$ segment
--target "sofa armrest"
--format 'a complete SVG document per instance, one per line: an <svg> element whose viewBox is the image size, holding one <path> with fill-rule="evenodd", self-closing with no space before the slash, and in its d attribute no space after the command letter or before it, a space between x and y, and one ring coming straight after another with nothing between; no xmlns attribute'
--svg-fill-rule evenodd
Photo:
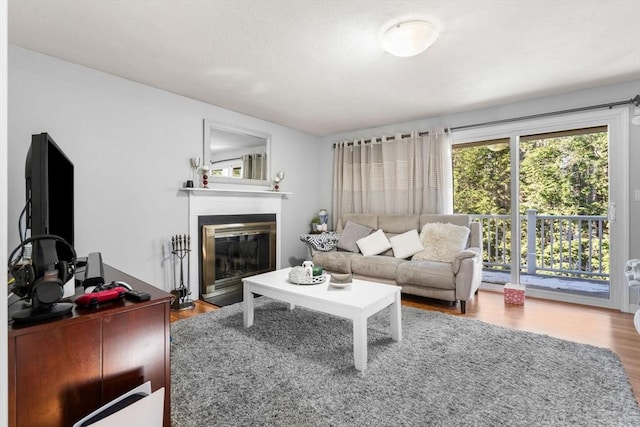
<svg viewBox="0 0 640 427"><path fill-rule="evenodd" d="M482 248L483 243L482 230L482 224L478 222L471 222L469 225L470 230L469 243L468 247L477 248Z"/></svg>
<svg viewBox="0 0 640 427"><path fill-rule="evenodd" d="M459 252L454 260L452 267L455 278L456 295L456 299L463 301L467 301L471 299L481 283L482 279L482 267L483 269L482 257L480 248L472 247L474 248L468 248Z"/></svg>
<svg viewBox="0 0 640 427"><path fill-rule="evenodd" d="M466 259L481 258L481 252L480 248L475 247L471 247L465 249L458 252L455 257L453 263L453 270L454 274L458 274L462 264L462 261Z"/></svg>
<svg viewBox="0 0 640 427"><path fill-rule="evenodd" d="M332 248L328 250L321 250L317 249L312 245L308 244L308 246L311 256L315 255L316 253L329 252L337 252L337 248L335 247Z"/></svg>

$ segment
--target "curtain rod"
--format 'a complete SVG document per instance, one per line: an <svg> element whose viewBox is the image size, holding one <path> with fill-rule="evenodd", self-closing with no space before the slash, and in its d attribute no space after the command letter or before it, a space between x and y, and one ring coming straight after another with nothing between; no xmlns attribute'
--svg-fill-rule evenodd
<svg viewBox="0 0 640 427"><path fill-rule="evenodd" d="M360 141L356 141L358 145L361 144L366 144L370 143L374 141L377 142L381 142L382 138L379 137L375 138L365 139ZM410 132L407 134L401 134L399 138L403 138L411 136ZM419 132L418 135L421 136L427 135L430 132L426 131L423 131L425 132ZM387 140L395 140L395 136L389 136L391 137L387 137ZM348 142L347 141L346 146L350 146L354 145L354 142ZM334 143L332 148L335 148L337 144L338 143Z"/></svg>
<svg viewBox="0 0 640 427"><path fill-rule="evenodd" d="M640 107L640 93L633 98L629 100L615 102L595 105L544 113L517 117L473 124L454 127L445 130L445 132L453 131L476 127L507 123L523 120L547 117L556 115L572 113L597 109L604 108L611 108L622 105L633 104L637 107ZM382 138L372 138L361 141L361 143L367 144L373 141L379 142ZM429 131L424 131L417 134L420 136L428 135ZM401 138L409 137L412 134L401 134ZM355 144L352 142L348 142L345 146L351 146ZM396 138L392 136L387 139L392 140ZM337 143L334 143L332 148L336 148Z"/></svg>
<svg viewBox="0 0 640 427"><path fill-rule="evenodd" d="M381 142L383 138L379 137L375 137L377 138L372 138L356 141L357 145L364 144L368 144L374 141L377 142ZM403 133L405 134L400 134L400 138L410 137L412 133ZM430 131L422 131L417 134L420 136L428 135ZM355 142L347 142L345 146L353 146ZM395 140L395 136L389 136L386 140ZM445 133L449 133L449 129L444 129ZM338 143L333 143L333 147L334 149Z"/></svg>
<svg viewBox="0 0 640 427"><path fill-rule="evenodd" d="M604 108L612 108L616 106L628 104L633 104L638 108L640 105L640 94L629 100L615 102L603 104L581 107L577 108L544 113L537 114L517 117L505 119L460 126L450 128L451 131L483 126L507 123L523 120L547 117L556 115L572 113L597 109Z"/></svg>

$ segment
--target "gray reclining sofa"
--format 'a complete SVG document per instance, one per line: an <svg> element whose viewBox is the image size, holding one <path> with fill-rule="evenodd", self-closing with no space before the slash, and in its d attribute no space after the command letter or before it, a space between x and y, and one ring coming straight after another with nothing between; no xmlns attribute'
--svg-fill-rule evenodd
<svg viewBox="0 0 640 427"><path fill-rule="evenodd" d="M312 259L315 265L322 266L328 273L350 273L356 278L401 286L403 293L454 302L460 301L461 312L466 314L466 302L472 299L481 284L482 274L482 254L481 249L482 231L479 223L471 222L469 216L460 214L446 215L430 214L409 215L348 214L339 220L336 232L343 233L343 228L350 222L373 229L372 233L381 229L388 239L413 229L420 233L424 225L428 223L452 224L466 227L470 230L466 247L455 254L452 262L404 259L395 257L392 248L378 255L364 255L357 250L351 251L334 248L329 251L319 251L311 248Z"/></svg>

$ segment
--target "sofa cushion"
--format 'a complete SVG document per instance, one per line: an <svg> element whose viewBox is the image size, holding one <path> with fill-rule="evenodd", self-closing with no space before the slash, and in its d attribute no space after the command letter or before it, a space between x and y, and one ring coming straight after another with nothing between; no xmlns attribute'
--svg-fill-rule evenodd
<svg viewBox="0 0 640 427"><path fill-rule="evenodd" d="M389 247L388 249L377 255L382 255L392 257L394 256L392 247ZM391 237L395 236L396 234L391 233L387 233L387 232L383 230L385 235L388 241L389 240L390 242Z"/></svg>
<svg viewBox="0 0 640 427"><path fill-rule="evenodd" d="M396 281L399 286L407 285L415 285L448 290L455 289L455 278L452 269L452 264L432 261L404 261L397 266Z"/></svg>
<svg viewBox="0 0 640 427"><path fill-rule="evenodd" d="M418 234L417 230L413 229L401 234L389 238L393 251L393 257L405 259L415 254L421 252L424 248Z"/></svg>
<svg viewBox="0 0 640 427"><path fill-rule="evenodd" d="M396 276L396 269L401 263L406 261L392 257L379 255L373 256L364 256L352 258L351 268L353 273L356 274L373 277L390 280L395 280Z"/></svg>
<svg viewBox="0 0 640 427"><path fill-rule="evenodd" d="M461 226L448 223L428 223L423 226L420 235L420 239L424 247L424 250L414 255L412 259L417 260L439 261L440 262L452 263L457 253L466 248L468 238L470 231L468 227Z"/></svg>
<svg viewBox="0 0 640 427"><path fill-rule="evenodd" d="M378 229L377 231L363 238L359 239L356 243L361 252L364 256L377 255L391 248L392 246L382 230Z"/></svg>
<svg viewBox="0 0 640 427"><path fill-rule="evenodd" d="M419 229L428 223L450 223L455 225L464 226L469 226L471 222L470 220L470 216L466 214L421 214L419 220Z"/></svg>
<svg viewBox="0 0 640 427"><path fill-rule="evenodd" d="M419 230L419 215L380 215L378 218L378 228L383 229L385 233L400 234L410 230Z"/></svg>
<svg viewBox="0 0 640 427"><path fill-rule="evenodd" d="M328 271L340 273L351 273L351 264L353 258L360 258L363 256L358 253L334 251L329 251L327 252L315 252L313 256L313 261L315 266L319 266Z"/></svg>
<svg viewBox="0 0 640 427"><path fill-rule="evenodd" d="M393 250L394 249L390 248L389 249L378 255L382 255L392 257L394 256ZM397 234L392 233L388 233L385 231L384 233L388 240L390 241L391 238Z"/></svg>
<svg viewBox="0 0 640 427"><path fill-rule="evenodd" d="M372 228L362 225L348 221L345 226L343 231L337 244L338 248L351 252L359 252L359 249L356 243L358 240L369 235L372 230Z"/></svg>
<svg viewBox="0 0 640 427"><path fill-rule="evenodd" d="M378 226L378 214L357 214L353 213L351 214L347 214L342 217L341 220L343 227L346 226L346 222L351 222L365 226L369 227L373 230L380 228L382 228Z"/></svg>

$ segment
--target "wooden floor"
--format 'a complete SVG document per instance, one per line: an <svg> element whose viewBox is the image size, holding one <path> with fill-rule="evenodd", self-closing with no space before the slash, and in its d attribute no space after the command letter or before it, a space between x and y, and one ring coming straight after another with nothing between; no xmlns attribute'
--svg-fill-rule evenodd
<svg viewBox="0 0 640 427"><path fill-rule="evenodd" d="M505 304L501 293L480 291L478 296L467 303L467 313L462 316L458 306L451 306L447 303L407 295L403 295L403 305L438 311L458 316L476 319L501 326L543 334L567 340L609 348L619 356L632 386L636 400L640 403L640 337L633 324L633 315L611 310L531 298L527 298L524 306L509 305ZM171 321L177 320L217 309L218 307L198 300L194 309L171 312Z"/></svg>

